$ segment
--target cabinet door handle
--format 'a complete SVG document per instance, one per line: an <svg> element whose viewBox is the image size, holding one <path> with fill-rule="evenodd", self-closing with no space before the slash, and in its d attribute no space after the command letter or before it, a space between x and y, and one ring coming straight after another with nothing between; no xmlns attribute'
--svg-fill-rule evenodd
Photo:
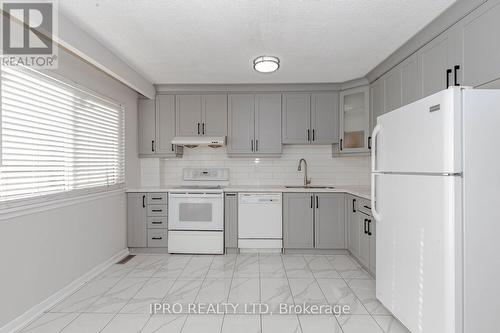
<svg viewBox="0 0 500 333"><path fill-rule="evenodd" d="M227 193L226 196L231 197L235 197L236 195L236 193Z"/></svg>
<svg viewBox="0 0 500 333"><path fill-rule="evenodd" d="M160 197L153 197L150 199L155 200L161 200L164 198Z"/></svg>
<svg viewBox="0 0 500 333"><path fill-rule="evenodd" d="M371 220L367 220L368 224L367 222L367 233L370 237L372 234L370 230Z"/></svg>
<svg viewBox="0 0 500 333"><path fill-rule="evenodd" d="M371 144L372 138L370 137L372 136L368 137L368 149L371 150L372 148Z"/></svg>
<svg viewBox="0 0 500 333"><path fill-rule="evenodd" d="M164 210L160 209L152 209L152 212L161 212Z"/></svg>
<svg viewBox="0 0 500 333"><path fill-rule="evenodd" d="M319 206L319 200L317 194L316 196L316 207L318 210Z"/></svg>
<svg viewBox="0 0 500 333"><path fill-rule="evenodd" d="M340 139L340 151L344 150L343 149L343 139Z"/></svg>
<svg viewBox="0 0 500 333"><path fill-rule="evenodd" d="M142 207L145 208L145 197L147 196L143 195L142 198Z"/></svg>
<svg viewBox="0 0 500 333"><path fill-rule="evenodd" d="M171 147L171 151L174 151L174 145L172 143Z"/></svg>
<svg viewBox="0 0 500 333"><path fill-rule="evenodd" d="M151 142L151 148L152 152L155 152L155 142L153 139Z"/></svg>
<svg viewBox="0 0 500 333"><path fill-rule="evenodd" d="M259 150L258 145L258 139L256 139L255 142L255 151L258 151Z"/></svg>
<svg viewBox="0 0 500 333"><path fill-rule="evenodd" d="M454 85L456 86L460 86L460 84L458 82L458 71L460 68L460 66L459 65L455 65L454 68Z"/></svg>
<svg viewBox="0 0 500 333"><path fill-rule="evenodd" d="M254 144L252 139L251 141L251 149L252 153L254 150Z"/></svg>
<svg viewBox="0 0 500 333"><path fill-rule="evenodd" d="M446 89L448 89L450 85L450 75L452 72L452 70L451 69L447 69L446 72Z"/></svg>
<svg viewBox="0 0 500 333"><path fill-rule="evenodd" d="M310 129L307 129L307 141L310 141Z"/></svg>
<svg viewBox="0 0 500 333"><path fill-rule="evenodd" d="M356 201L356 199L352 199L352 212L355 213L356 213L355 205Z"/></svg>
<svg viewBox="0 0 500 333"><path fill-rule="evenodd" d="M312 141L315 141L315 129L313 129L312 132Z"/></svg>
<svg viewBox="0 0 500 333"><path fill-rule="evenodd" d="M152 224L162 224L162 222L157 221L153 221Z"/></svg>
<svg viewBox="0 0 500 333"><path fill-rule="evenodd" d="M200 123L197 123L197 133L199 136L200 132Z"/></svg>
<svg viewBox="0 0 500 333"><path fill-rule="evenodd" d="M310 200L310 206L311 210L313 208L313 204L314 198L313 200L313 195L311 195Z"/></svg>
<svg viewBox="0 0 500 333"><path fill-rule="evenodd" d="M367 221L369 220L365 219L364 220L364 233L367 234Z"/></svg>
<svg viewBox="0 0 500 333"><path fill-rule="evenodd" d="M204 136L205 132L205 123L202 123L202 133Z"/></svg>
<svg viewBox="0 0 500 333"><path fill-rule="evenodd" d="M152 240L162 240L162 237L152 237Z"/></svg>

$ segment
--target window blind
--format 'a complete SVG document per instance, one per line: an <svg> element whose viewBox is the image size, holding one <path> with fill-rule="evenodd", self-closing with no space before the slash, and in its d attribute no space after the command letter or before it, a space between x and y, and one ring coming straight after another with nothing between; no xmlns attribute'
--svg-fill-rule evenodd
<svg viewBox="0 0 500 333"><path fill-rule="evenodd" d="M120 187L124 180L124 112L122 106L83 89L30 69L2 67L1 72L1 146L0 181L0 204L28 198L62 196L79 192L100 191L114 187Z"/></svg>

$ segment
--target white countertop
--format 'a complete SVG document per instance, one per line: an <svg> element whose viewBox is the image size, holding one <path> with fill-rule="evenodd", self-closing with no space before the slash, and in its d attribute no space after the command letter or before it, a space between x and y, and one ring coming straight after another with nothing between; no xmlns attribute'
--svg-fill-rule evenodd
<svg viewBox="0 0 500 333"><path fill-rule="evenodd" d="M266 186L244 185L239 185L231 186L231 185L223 188L223 192L279 192L283 193L302 192L327 193L346 193L370 200L370 186L333 186L333 189L329 188L324 189L320 188L287 188L284 186ZM180 190L171 186L165 186L163 187L149 187L131 188L127 188L126 192L169 192L173 190Z"/></svg>

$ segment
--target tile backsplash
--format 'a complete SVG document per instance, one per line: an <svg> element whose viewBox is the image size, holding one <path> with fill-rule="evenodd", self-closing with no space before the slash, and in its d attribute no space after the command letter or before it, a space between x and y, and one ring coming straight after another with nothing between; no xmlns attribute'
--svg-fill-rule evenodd
<svg viewBox="0 0 500 333"><path fill-rule="evenodd" d="M199 147L192 149L185 148L183 158L161 159L141 159L141 186L161 186L180 185L182 181L182 168L212 167L225 167L230 169L230 185L301 185L303 181L303 172L297 171L298 162L300 158L306 158L308 165L308 173L313 185L369 185L370 179L370 160L369 156L338 157L332 158L332 148L328 145L284 145L282 158L240 158L228 157L225 148L214 149L207 147Z"/></svg>

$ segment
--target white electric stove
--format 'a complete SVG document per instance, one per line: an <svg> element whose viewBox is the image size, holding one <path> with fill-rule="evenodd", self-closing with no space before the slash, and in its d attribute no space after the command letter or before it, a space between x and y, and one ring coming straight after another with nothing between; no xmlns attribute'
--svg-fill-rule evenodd
<svg viewBox="0 0 500 333"><path fill-rule="evenodd" d="M186 168L183 172L183 184L169 192L168 199L168 253L208 254L223 254L224 250L224 199L222 186L228 184L229 178L229 170L225 168L198 169Z"/></svg>

